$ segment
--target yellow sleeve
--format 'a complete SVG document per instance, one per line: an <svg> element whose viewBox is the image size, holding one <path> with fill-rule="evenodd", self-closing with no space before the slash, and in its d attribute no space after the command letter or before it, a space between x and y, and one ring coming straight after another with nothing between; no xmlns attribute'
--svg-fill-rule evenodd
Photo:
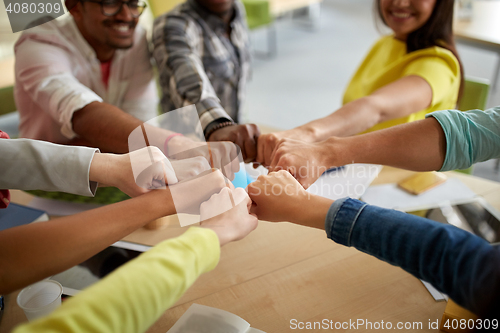
<svg viewBox="0 0 500 333"><path fill-rule="evenodd" d="M458 93L460 82L460 68L457 58L449 51L440 47L439 46L414 52L414 58L406 67L402 76L416 75L421 77L427 81L431 87L432 91L432 100L430 109L437 104L447 100L455 100Z"/></svg>
<svg viewBox="0 0 500 333"><path fill-rule="evenodd" d="M175 303L202 273L212 270L217 265L220 255L220 248L217 235L211 230L198 227L191 227L181 236L161 243L115 271L98 283L81 292L76 296L64 301L63 305L47 317L19 326L13 333L38 332L103 332L131 333L143 332L157 320L162 314L166 310Z"/></svg>

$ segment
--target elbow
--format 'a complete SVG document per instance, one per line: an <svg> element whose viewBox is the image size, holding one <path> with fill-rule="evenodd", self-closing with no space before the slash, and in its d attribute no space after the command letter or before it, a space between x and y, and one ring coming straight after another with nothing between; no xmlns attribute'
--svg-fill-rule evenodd
<svg viewBox="0 0 500 333"><path fill-rule="evenodd" d="M366 129L368 129L386 120L388 120L386 115L384 111L385 111L384 104L377 96L370 95L360 99L361 104L363 109L367 111L365 113Z"/></svg>

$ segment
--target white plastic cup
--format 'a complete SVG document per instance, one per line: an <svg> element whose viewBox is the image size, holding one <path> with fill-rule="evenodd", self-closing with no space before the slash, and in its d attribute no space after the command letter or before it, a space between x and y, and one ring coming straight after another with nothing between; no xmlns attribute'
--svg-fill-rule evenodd
<svg viewBox="0 0 500 333"><path fill-rule="evenodd" d="M49 314L54 310L61 305L61 297L63 289L62 285L58 282L53 280L44 280L25 288L18 294L17 303L24 312L28 320L31 321L35 319Z"/></svg>

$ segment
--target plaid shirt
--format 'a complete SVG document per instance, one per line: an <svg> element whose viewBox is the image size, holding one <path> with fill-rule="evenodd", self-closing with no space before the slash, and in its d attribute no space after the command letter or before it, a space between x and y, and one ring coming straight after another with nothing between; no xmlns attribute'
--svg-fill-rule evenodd
<svg viewBox="0 0 500 333"><path fill-rule="evenodd" d="M159 71L163 95L161 102L163 112L167 112L187 105L196 104L202 127L205 133L215 124L224 121L233 120L237 122L241 119L242 105L246 83L250 69L250 56L248 32L246 24L244 7L239 0L235 0L235 15L230 23L231 31L229 38L226 31L225 24L219 17L212 14L199 5L195 0L188 0L169 12L159 17L155 20L153 32L154 55Z"/></svg>

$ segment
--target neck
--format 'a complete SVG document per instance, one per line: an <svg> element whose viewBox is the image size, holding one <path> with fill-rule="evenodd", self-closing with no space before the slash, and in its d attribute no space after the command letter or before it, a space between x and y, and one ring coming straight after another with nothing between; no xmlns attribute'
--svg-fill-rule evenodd
<svg viewBox="0 0 500 333"><path fill-rule="evenodd" d="M226 12L218 14L215 15L219 16L226 24L229 24L231 21L233 17L234 11L232 7L231 9Z"/></svg>
<svg viewBox="0 0 500 333"><path fill-rule="evenodd" d="M103 50L99 50L90 43L89 43L95 51L97 59L101 62L104 62L109 61L113 58L115 51L115 49Z"/></svg>

